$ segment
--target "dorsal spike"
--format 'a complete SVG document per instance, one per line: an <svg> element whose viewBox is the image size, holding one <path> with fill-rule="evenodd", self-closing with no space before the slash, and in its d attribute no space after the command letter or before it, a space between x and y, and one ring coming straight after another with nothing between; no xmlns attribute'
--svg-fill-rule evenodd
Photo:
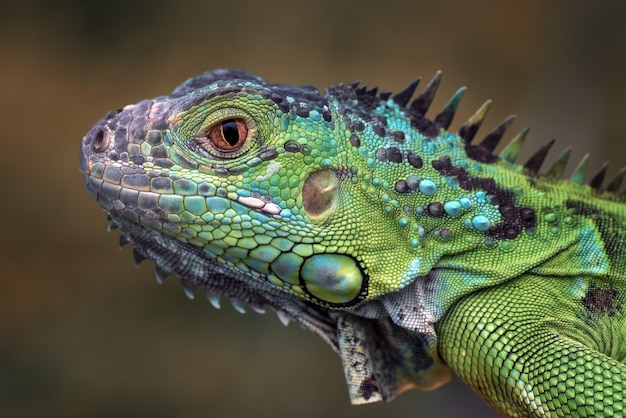
<svg viewBox="0 0 626 418"><path fill-rule="evenodd" d="M606 191L613 193L617 193L621 187L624 177L626 174L626 167L622 167L620 170L611 181L608 186L607 185Z"/></svg>
<svg viewBox="0 0 626 418"><path fill-rule="evenodd" d="M376 96L378 92L378 88L376 87L375 87L366 92L368 93L367 94L373 97L375 97Z"/></svg>
<svg viewBox="0 0 626 418"><path fill-rule="evenodd" d="M434 117L433 122L438 129L442 128L447 130L451 123L453 119L457 109L460 101L466 89L465 87L460 87L457 91L450 99L441 111Z"/></svg>
<svg viewBox="0 0 626 418"><path fill-rule="evenodd" d="M205 293L207 298L213 307L217 309L220 309L220 299L221 295L217 292L208 288L205 288Z"/></svg>
<svg viewBox="0 0 626 418"><path fill-rule="evenodd" d="M570 178L572 182L583 185L586 172L589 155L587 152L583 157L578 165L574 170Z"/></svg>
<svg viewBox="0 0 626 418"><path fill-rule="evenodd" d="M418 77L410 83L401 91L393 96L392 100L401 107L405 107L409 102L415 91L418 85L421 80L422 79Z"/></svg>
<svg viewBox="0 0 626 418"><path fill-rule="evenodd" d="M554 179L561 179L570 156L572 149L571 147L566 147L563 151L560 156L556 159L546 174L546 177Z"/></svg>
<svg viewBox="0 0 626 418"><path fill-rule="evenodd" d="M263 305L261 303L257 302L249 302L249 306L257 313L259 314L263 314L265 313L265 309Z"/></svg>
<svg viewBox="0 0 626 418"><path fill-rule="evenodd" d="M181 281L181 285L184 292L188 299L193 300L194 298L194 287L189 283L185 281Z"/></svg>
<svg viewBox="0 0 626 418"><path fill-rule="evenodd" d="M134 265L137 266L143 261L147 258L136 248L133 248L133 252L132 253Z"/></svg>
<svg viewBox="0 0 626 418"><path fill-rule="evenodd" d="M589 182L589 184L593 189L597 190L601 190L608 167L609 164L608 161L605 161L598 171L594 174Z"/></svg>
<svg viewBox="0 0 626 418"><path fill-rule="evenodd" d="M159 284L163 284L163 283L165 279L170 273L157 265L156 266L155 271L156 279Z"/></svg>
<svg viewBox="0 0 626 418"><path fill-rule="evenodd" d="M440 83L441 77L441 71L438 71L433 78L426 87L410 105L410 110L419 114L424 115L428 110L433 101Z"/></svg>
<svg viewBox="0 0 626 418"><path fill-rule="evenodd" d="M244 301L234 296L230 298L230 300L232 305L236 311L242 314L246 313Z"/></svg>
<svg viewBox="0 0 626 418"><path fill-rule="evenodd" d="M521 130L499 154L500 158L508 162L514 164L517 157L525 139L530 129L526 127Z"/></svg>
<svg viewBox="0 0 626 418"><path fill-rule="evenodd" d="M355 89L359 86L360 82L360 80L357 80L353 82L349 85L350 88Z"/></svg>
<svg viewBox="0 0 626 418"><path fill-rule="evenodd" d="M512 122L516 117L516 115L510 115L502 121L495 127L480 141L479 145L486 150L492 153L495 149L502 138L505 132Z"/></svg>
<svg viewBox="0 0 626 418"><path fill-rule="evenodd" d="M124 234L120 234L119 238L118 245L120 249L124 246L128 244L129 242L128 238Z"/></svg>
<svg viewBox="0 0 626 418"><path fill-rule="evenodd" d="M288 314L284 311L280 310L276 310L276 313L280 321L284 326L288 326L291 320Z"/></svg>
<svg viewBox="0 0 626 418"><path fill-rule="evenodd" d="M532 173L537 174L547 155L550 149L555 142L554 138L542 147L537 150L528 160L523 166Z"/></svg>
<svg viewBox="0 0 626 418"><path fill-rule="evenodd" d="M384 101L388 100L392 93L387 91L381 91L379 94L379 98Z"/></svg>
<svg viewBox="0 0 626 418"><path fill-rule="evenodd" d="M363 95L365 94L367 90L367 86L363 85L363 86L356 88L355 93L359 96Z"/></svg>
<svg viewBox="0 0 626 418"><path fill-rule="evenodd" d="M492 102L491 100L486 100L481 106L458 130L458 135L467 143L471 142L480 127L485 116Z"/></svg>

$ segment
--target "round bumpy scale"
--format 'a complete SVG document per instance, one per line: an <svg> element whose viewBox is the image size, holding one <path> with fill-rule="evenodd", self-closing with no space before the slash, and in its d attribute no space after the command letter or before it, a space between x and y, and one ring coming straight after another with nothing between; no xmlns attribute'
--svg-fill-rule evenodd
<svg viewBox="0 0 626 418"><path fill-rule="evenodd" d="M477 215L472 218L471 223L474 228L479 231L483 232L488 230L490 225L490 220L486 217L482 215Z"/></svg>
<svg viewBox="0 0 626 418"><path fill-rule="evenodd" d="M434 182L430 180L422 180L419 184L418 188L419 188L420 192L425 195L430 196L434 195L437 189L437 188Z"/></svg>
<svg viewBox="0 0 626 418"><path fill-rule="evenodd" d="M307 291L313 296L319 300L333 304L342 304L351 302L360 295L365 279L355 260L349 256L338 254L318 254L306 259L300 272Z"/></svg>
<svg viewBox="0 0 626 418"><path fill-rule="evenodd" d="M444 211L450 216L456 216L461 213L461 212L463 208L460 202L453 200L449 201L444 203Z"/></svg>

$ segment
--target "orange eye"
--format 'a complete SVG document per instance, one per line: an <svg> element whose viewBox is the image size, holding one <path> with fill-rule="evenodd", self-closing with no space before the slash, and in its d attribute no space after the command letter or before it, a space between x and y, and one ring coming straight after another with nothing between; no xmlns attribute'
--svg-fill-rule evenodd
<svg viewBox="0 0 626 418"><path fill-rule="evenodd" d="M217 123L209 128L206 138L210 141L213 146L220 151L227 152L238 150L240 148L244 145L248 137L249 131L246 121L240 118L234 119L227 119Z"/></svg>

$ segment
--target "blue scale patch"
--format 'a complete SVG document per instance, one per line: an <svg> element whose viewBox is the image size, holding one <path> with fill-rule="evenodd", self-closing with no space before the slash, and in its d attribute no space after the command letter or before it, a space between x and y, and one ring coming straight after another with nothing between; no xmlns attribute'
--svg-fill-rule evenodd
<svg viewBox="0 0 626 418"><path fill-rule="evenodd" d="M420 258L415 258L410 262L409 266L403 275L402 279L402 283L399 284L399 288L402 288L409 284L414 280L416 276L418 276L422 273L421 271L422 263Z"/></svg>
<svg viewBox="0 0 626 418"><path fill-rule="evenodd" d="M419 186L418 186L421 193L428 196L431 196L435 194L437 190L437 187L433 181L427 179L425 180L420 181Z"/></svg>
<svg viewBox="0 0 626 418"><path fill-rule="evenodd" d="M472 207L472 203L470 199L465 197L463 197L459 199L459 202L464 209L469 209Z"/></svg>
<svg viewBox="0 0 626 418"><path fill-rule="evenodd" d="M471 223L474 228L479 231L483 232L488 230L490 226L490 222L488 218L486 216L482 215L477 215L472 218Z"/></svg>
<svg viewBox="0 0 626 418"><path fill-rule="evenodd" d="M454 201L449 201L444 203L444 211L450 216L456 216L460 214L463 208L463 207L459 201L453 200Z"/></svg>

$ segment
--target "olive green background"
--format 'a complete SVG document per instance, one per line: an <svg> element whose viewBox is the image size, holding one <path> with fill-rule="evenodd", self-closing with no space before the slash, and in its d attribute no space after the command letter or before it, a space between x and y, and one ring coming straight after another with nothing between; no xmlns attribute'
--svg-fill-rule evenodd
<svg viewBox="0 0 626 418"><path fill-rule="evenodd" d="M575 145L573 160L592 151L591 167L598 167L604 159L614 160L610 175L625 163L626 115L626 3L619 1L337 1L138 1L25 1L0 7L0 417L381 417L494 417L495 413L458 381L430 393L408 392L389 404L350 406L339 359L320 339L292 325L283 328L273 313L240 315L224 300L222 310L214 310L203 297L188 301L174 277L157 286L150 261L135 270L129 250L117 251L118 232L106 233L104 215L85 191L78 170L79 141L89 127L108 111L143 98L166 94L187 77L214 67L240 67L276 82L324 86L356 80L396 92L418 74L429 79L437 69L444 70L443 81L435 107L440 108L461 84L469 87L452 128L456 128L487 98L495 100L482 133L512 112L519 115L507 137L525 126L532 127L522 159L549 139L559 139L549 161L566 145Z"/></svg>

